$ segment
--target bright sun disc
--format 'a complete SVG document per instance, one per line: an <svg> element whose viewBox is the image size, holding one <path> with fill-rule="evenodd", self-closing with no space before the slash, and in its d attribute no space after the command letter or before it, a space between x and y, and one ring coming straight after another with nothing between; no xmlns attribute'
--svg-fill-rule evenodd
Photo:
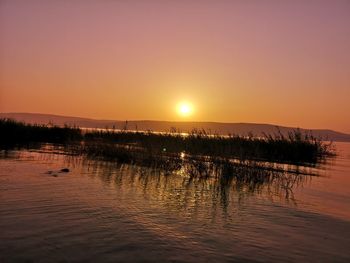
<svg viewBox="0 0 350 263"><path fill-rule="evenodd" d="M185 117L191 115L193 110L192 107L192 105L188 103L182 103L178 104L178 112L180 115Z"/></svg>

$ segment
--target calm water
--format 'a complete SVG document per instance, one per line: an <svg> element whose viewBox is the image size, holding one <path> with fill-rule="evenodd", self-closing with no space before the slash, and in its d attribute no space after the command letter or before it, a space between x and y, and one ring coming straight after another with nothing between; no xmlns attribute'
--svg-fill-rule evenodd
<svg viewBox="0 0 350 263"><path fill-rule="evenodd" d="M296 175L291 182L285 175L278 182L260 186L223 182L214 179L200 180L191 180L183 173L165 175L157 171L107 162L90 161L53 152L26 151L2 152L0 159L0 262L92 262L143 261L228 262L267 262L350 262L350 144L340 143L336 145L340 156L317 169L318 176ZM64 167L68 167L72 171L67 174L52 172Z"/></svg>

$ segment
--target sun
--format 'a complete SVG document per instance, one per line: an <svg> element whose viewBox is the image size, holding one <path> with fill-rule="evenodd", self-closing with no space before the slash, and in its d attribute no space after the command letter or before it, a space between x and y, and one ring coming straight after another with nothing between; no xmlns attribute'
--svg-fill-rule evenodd
<svg viewBox="0 0 350 263"><path fill-rule="evenodd" d="M192 115L193 111L193 107L191 103L186 102L182 102L177 105L177 111L179 115L183 117L187 117L191 115Z"/></svg>

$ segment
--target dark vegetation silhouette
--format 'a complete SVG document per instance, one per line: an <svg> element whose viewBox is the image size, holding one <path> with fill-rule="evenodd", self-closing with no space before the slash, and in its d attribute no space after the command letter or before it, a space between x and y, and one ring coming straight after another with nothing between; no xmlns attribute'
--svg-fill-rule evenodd
<svg viewBox="0 0 350 263"><path fill-rule="evenodd" d="M1 119L0 124L0 142L1 148L18 147L24 147L34 143L57 143L64 144L72 153L85 155L90 157L113 160L128 163L136 163L147 166L161 165L170 169L171 165L178 167L178 163L186 159L193 159L201 162L222 163L230 163L234 160L238 160L241 164L248 161L253 162L273 162L293 164L314 164L328 156L332 155L331 145L325 143L309 134L302 134L298 129L286 136L277 131L275 135L266 135L261 138L250 136L245 137L233 135L225 136L210 134L203 130L193 130L190 134L168 133L138 132L107 130L97 130L87 131L74 127L60 127L49 125L32 125L14 121L10 119Z"/></svg>
<svg viewBox="0 0 350 263"><path fill-rule="evenodd" d="M275 162L290 163L315 163L326 156L332 155L331 144L327 144L309 134L302 134L299 130L289 133L288 138L279 132L274 135L266 135L262 138L251 136L244 137L235 135L223 136L209 134L202 130L195 130L186 135L175 133L130 132L101 131L93 131L85 134L85 140L91 143L86 144L85 150L92 154L101 155L111 157L117 154L121 146L129 150L138 150L157 155L177 155L184 153L193 156L206 156L244 160L251 160Z"/></svg>
<svg viewBox="0 0 350 263"><path fill-rule="evenodd" d="M34 143L46 142L53 143L65 143L82 140L82 134L80 129L66 126L67 127L62 127L47 125L37 125L27 124L20 122L15 121L11 119L0 119L0 146L3 148L7 147L20 146L28 145Z"/></svg>

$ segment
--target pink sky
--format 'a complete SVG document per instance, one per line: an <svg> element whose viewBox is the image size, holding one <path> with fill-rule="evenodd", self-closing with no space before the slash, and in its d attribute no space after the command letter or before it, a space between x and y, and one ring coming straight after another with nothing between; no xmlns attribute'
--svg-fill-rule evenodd
<svg viewBox="0 0 350 263"><path fill-rule="evenodd" d="M169 0L71 1L2 1L0 3L0 112L35 112L108 119L126 119L183 120L176 112L176 105L181 101L190 101L194 106L194 114L186 119L192 121L248 122L265 123L312 128L328 128L350 133L350 1L227 1Z"/></svg>

